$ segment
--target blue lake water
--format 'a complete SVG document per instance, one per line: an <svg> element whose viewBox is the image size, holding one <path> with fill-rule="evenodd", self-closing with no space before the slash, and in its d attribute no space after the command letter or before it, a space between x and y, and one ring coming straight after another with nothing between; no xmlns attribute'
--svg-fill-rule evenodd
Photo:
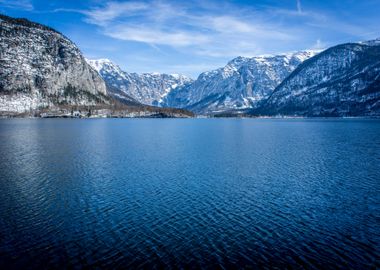
<svg viewBox="0 0 380 270"><path fill-rule="evenodd" d="M106 268L229 268L236 266L243 268L278 268L369 269L380 268L380 120L350 119L83 119L16 119L0 121L0 268L44 269L93 267Z"/></svg>

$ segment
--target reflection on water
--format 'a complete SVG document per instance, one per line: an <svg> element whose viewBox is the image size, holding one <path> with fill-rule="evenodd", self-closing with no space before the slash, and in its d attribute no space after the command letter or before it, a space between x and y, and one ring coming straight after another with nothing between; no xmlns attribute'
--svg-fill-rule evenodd
<svg viewBox="0 0 380 270"><path fill-rule="evenodd" d="M378 267L380 235L379 227L380 171L380 120L334 120L204 119L100 119L88 120L56 119L0 120L0 265L1 269L16 268L97 267L151 267L220 268L235 265L260 268L284 267L333 269L338 267L357 269Z"/></svg>

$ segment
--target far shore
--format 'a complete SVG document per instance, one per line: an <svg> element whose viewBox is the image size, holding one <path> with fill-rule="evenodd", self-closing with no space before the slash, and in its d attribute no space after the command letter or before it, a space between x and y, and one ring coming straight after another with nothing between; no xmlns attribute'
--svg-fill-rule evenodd
<svg viewBox="0 0 380 270"><path fill-rule="evenodd" d="M117 118L134 119L151 118L164 119L162 118L183 119L187 118L196 119L271 119L275 120L286 119L347 119L380 119L380 116L246 116L248 115L240 116L226 116L204 115L199 115L191 116L178 114L174 114L154 113L156 114L138 115L93 115L89 116L81 115L36 115L14 114L10 114L8 115L4 114L0 115L0 119L113 119Z"/></svg>

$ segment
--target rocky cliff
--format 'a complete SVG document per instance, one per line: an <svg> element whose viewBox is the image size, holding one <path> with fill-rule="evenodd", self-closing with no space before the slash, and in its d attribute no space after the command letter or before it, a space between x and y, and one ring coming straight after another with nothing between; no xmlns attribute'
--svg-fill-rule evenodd
<svg viewBox="0 0 380 270"><path fill-rule="evenodd" d="M92 105L108 102L106 87L105 83L96 71L88 65L77 46L67 38L58 32L46 26L31 22L25 19L15 19L0 14L0 112L22 112L39 108L52 107L62 105Z"/></svg>

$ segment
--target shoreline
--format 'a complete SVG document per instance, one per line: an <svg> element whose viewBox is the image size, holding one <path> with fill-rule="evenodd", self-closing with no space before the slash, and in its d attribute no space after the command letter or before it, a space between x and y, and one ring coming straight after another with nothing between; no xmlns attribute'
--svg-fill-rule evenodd
<svg viewBox="0 0 380 270"><path fill-rule="evenodd" d="M283 120L287 119L291 120L302 119L349 119L366 119L371 120L380 119L380 116L304 116L306 117L298 116L262 116L258 117L254 116L250 117L225 117L205 116L201 116L173 115L155 114L150 115L130 116L111 115L105 116L72 116L64 115L34 116L6 115L1 115L0 120L3 119L257 119L264 120L262 119L277 120Z"/></svg>

